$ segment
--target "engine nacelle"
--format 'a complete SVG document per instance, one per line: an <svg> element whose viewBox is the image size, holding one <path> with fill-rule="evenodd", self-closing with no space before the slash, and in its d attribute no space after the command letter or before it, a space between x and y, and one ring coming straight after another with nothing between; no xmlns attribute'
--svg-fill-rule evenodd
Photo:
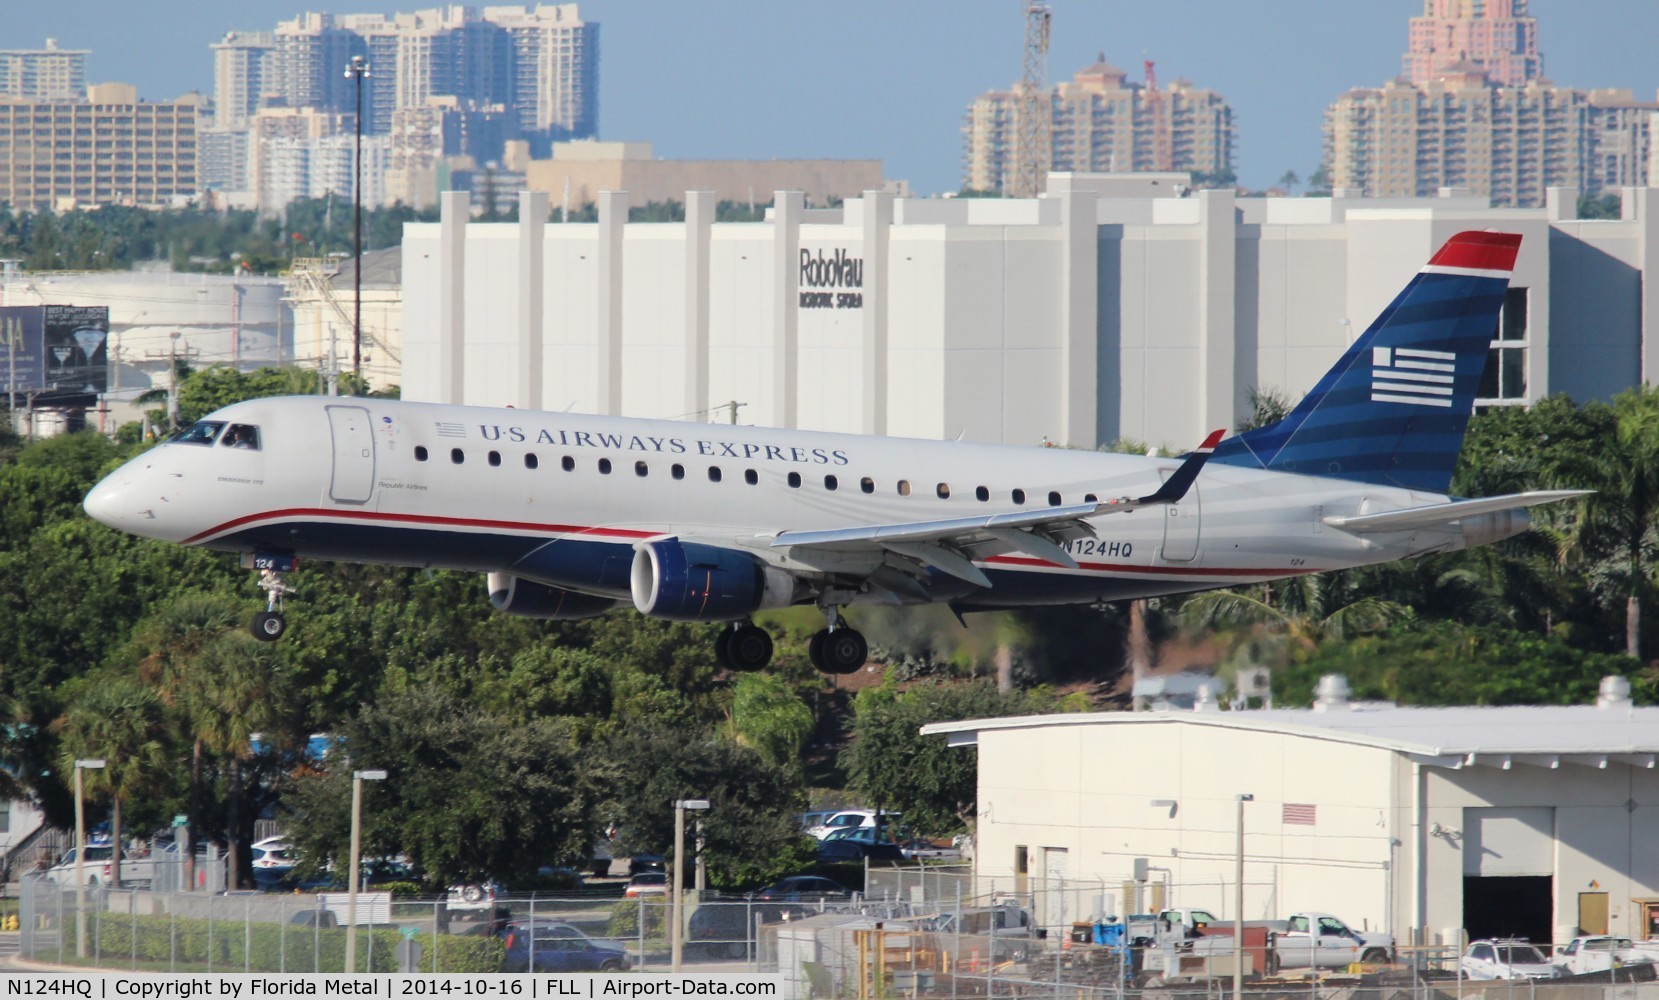
<svg viewBox="0 0 1659 1000"><path fill-rule="evenodd" d="M592 618L621 605L622 601L579 593L538 583L500 572L490 572L487 578L489 598L496 609L506 614L554 620L568 620Z"/></svg>
<svg viewBox="0 0 1659 1000"><path fill-rule="evenodd" d="M794 600L794 579L789 574L743 552L670 538L641 543L636 549L630 579L634 606L643 614L673 620L694 622L739 620L760 609L788 607Z"/></svg>

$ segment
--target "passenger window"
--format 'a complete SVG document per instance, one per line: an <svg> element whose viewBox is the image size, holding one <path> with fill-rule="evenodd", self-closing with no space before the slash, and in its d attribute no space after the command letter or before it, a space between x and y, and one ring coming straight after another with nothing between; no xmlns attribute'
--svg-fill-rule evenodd
<svg viewBox="0 0 1659 1000"><path fill-rule="evenodd" d="M675 464L671 465L671 475L674 480L683 480L685 476L685 470L682 464Z"/></svg>
<svg viewBox="0 0 1659 1000"><path fill-rule="evenodd" d="M873 494L875 487L873 479L869 477L865 477L861 479L861 489L864 494Z"/></svg>
<svg viewBox="0 0 1659 1000"><path fill-rule="evenodd" d="M648 465L643 459L635 462L635 475L642 478L648 476Z"/></svg>
<svg viewBox="0 0 1659 1000"><path fill-rule="evenodd" d="M824 476L824 483L826 490L833 491L838 490L838 477L832 474Z"/></svg>
<svg viewBox="0 0 1659 1000"><path fill-rule="evenodd" d="M491 467L499 467L501 464L501 456L499 452L493 450L489 452L487 457L488 463Z"/></svg>
<svg viewBox="0 0 1659 1000"><path fill-rule="evenodd" d="M1012 489L1012 499L1015 504L1022 505L1026 503L1026 495L1024 489Z"/></svg>
<svg viewBox="0 0 1659 1000"><path fill-rule="evenodd" d="M414 449L414 456L417 461L424 462L428 460L428 452L425 446L416 446Z"/></svg>
<svg viewBox="0 0 1659 1000"><path fill-rule="evenodd" d="M200 421L174 435L170 440L171 442L207 445L212 445L225 425L223 422L205 421Z"/></svg>
<svg viewBox="0 0 1659 1000"><path fill-rule="evenodd" d="M524 457L524 464L527 469L534 470L538 468L539 464L539 459L534 453L527 453Z"/></svg>
<svg viewBox="0 0 1659 1000"><path fill-rule="evenodd" d="M1084 495L1084 502L1089 503L1098 503L1098 498L1096 494L1090 493Z"/></svg>
<svg viewBox="0 0 1659 1000"><path fill-rule="evenodd" d="M229 447L255 451L260 450L259 431L256 425L232 424L227 429L221 439L221 444Z"/></svg>
<svg viewBox="0 0 1659 1000"><path fill-rule="evenodd" d="M984 502L988 502L990 494L988 488L984 486L980 486L976 488L975 494L978 501Z"/></svg>
<svg viewBox="0 0 1659 1000"><path fill-rule="evenodd" d="M453 448L451 451L451 459L453 464L463 464L465 459L463 450L459 448Z"/></svg>
<svg viewBox="0 0 1659 1000"><path fill-rule="evenodd" d="M936 489L936 493L939 498L944 499L949 499L951 492L949 485L945 483L938 483Z"/></svg>
<svg viewBox="0 0 1659 1000"><path fill-rule="evenodd" d="M752 469L749 469L745 471L744 477L747 484L752 485L758 485L758 475L756 471Z"/></svg>
<svg viewBox="0 0 1659 1000"><path fill-rule="evenodd" d="M1060 493L1052 490L1048 495L1048 502L1050 506L1060 506L1062 503L1062 498Z"/></svg>
<svg viewBox="0 0 1659 1000"><path fill-rule="evenodd" d="M561 461L561 466L564 471L569 472L574 471L575 467L575 461L573 457L569 456L564 456Z"/></svg>
<svg viewBox="0 0 1659 1000"><path fill-rule="evenodd" d="M911 493L910 483L906 480L900 479L897 484L897 491L900 496L908 497Z"/></svg>
<svg viewBox="0 0 1659 1000"><path fill-rule="evenodd" d="M708 467L708 478L710 482L719 483L722 479L722 474L720 468L715 466Z"/></svg>
<svg viewBox="0 0 1659 1000"><path fill-rule="evenodd" d="M597 464L599 473L609 475L612 470L612 464L608 458L600 458Z"/></svg>
<svg viewBox="0 0 1659 1000"><path fill-rule="evenodd" d="M792 488L799 488L802 481L800 473L792 471L787 476L787 483Z"/></svg>

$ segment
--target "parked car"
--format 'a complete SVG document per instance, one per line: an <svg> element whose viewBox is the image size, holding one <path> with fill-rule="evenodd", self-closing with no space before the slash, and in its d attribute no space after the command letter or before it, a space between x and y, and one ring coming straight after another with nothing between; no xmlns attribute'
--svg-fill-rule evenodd
<svg viewBox="0 0 1659 1000"><path fill-rule="evenodd" d="M1524 939L1486 939L1472 942L1460 960L1463 977L1478 980L1558 979L1564 971L1551 961L1540 949Z"/></svg>
<svg viewBox="0 0 1659 1000"><path fill-rule="evenodd" d="M648 872L666 872L665 858L659 854L633 854L629 860L629 877Z"/></svg>
<svg viewBox="0 0 1659 1000"><path fill-rule="evenodd" d="M507 921L494 932L506 946L501 972L604 972L621 971L629 968L629 958L625 952L607 942L595 941L570 924L539 919Z"/></svg>
<svg viewBox="0 0 1659 1000"><path fill-rule="evenodd" d="M912 838L900 844L901 851L905 859L954 860L963 858L961 852L956 846L943 846L922 838Z"/></svg>
<svg viewBox="0 0 1659 1000"><path fill-rule="evenodd" d="M498 896L504 894L504 887L494 881L481 883L463 883L450 886L447 895L447 906L450 911L487 911L492 909Z"/></svg>
<svg viewBox="0 0 1659 1000"><path fill-rule="evenodd" d="M811 828L807 832L821 840L825 839L830 833L843 828L873 827L877 825L878 814L875 810L859 809L839 811L827 817L821 825ZM901 817L899 813L883 812L879 814L882 827L891 827L897 825Z"/></svg>
<svg viewBox="0 0 1659 1000"><path fill-rule="evenodd" d="M627 884L624 890L624 896L628 898L653 895L667 895L667 874L662 872L651 872L647 871L633 876Z"/></svg>
<svg viewBox="0 0 1659 1000"><path fill-rule="evenodd" d="M867 858L873 861L901 861L905 858L902 850L896 843L863 843L854 839L841 838L832 840L826 840L819 843L817 856L819 863L850 862L861 862Z"/></svg>
<svg viewBox="0 0 1659 1000"><path fill-rule="evenodd" d="M1646 941L1638 943L1630 939L1606 935L1586 935L1573 938L1567 945L1557 945L1553 959L1561 967L1563 975L1576 975L1606 971L1634 964L1659 962L1659 942Z"/></svg>
<svg viewBox="0 0 1659 1000"><path fill-rule="evenodd" d="M703 955L709 958L745 959L750 957L757 924L771 924L790 920L816 911L810 907L794 903L718 901L700 903L690 916L686 941L689 953Z"/></svg>
<svg viewBox="0 0 1659 1000"><path fill-rule="evenodd" d="M795 875L786 877L771 885L756 891L751 898L760 901L787 901L791 902L822 901L843 901L851 898L851 890L834 880L815 875Z"/></svg>

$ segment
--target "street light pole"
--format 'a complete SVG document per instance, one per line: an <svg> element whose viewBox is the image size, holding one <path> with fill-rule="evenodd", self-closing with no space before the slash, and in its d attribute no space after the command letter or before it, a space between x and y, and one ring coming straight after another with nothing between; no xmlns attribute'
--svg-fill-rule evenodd
<svg viewBox="0 0 1659 1000"><path fill-rule="evenodd" d="M1237 794L1236 800L1235 903L1235 911L1233 932L1234 944L1233 1000L1242 1000L1243 968L1243 899L1242 895L1244 860L1244 804L1253 800L1253 794Z"/></svg>
<svg viewBox="0 0 1659 1000"><path fill-rule="evenodd" d="M83 771L87 769L103 769L106 765L105 759L75 759L74 764L75 820L76 826L76 855L74 875L76 887L76 953L79 958L86 958L85 882L84 867L86 847L84 827L83 784ZM118 851L121 845L115 844L112 849Z"/></svg>
<svg viewBox="0 0 1659 1000"><path fill-rule="evenodd" d="M362 392L361 350L362 330L361 314L362 262L362 149L363 127L363 80L371 75L369 65L362 55L352 57L345 71L345 77L356 80L356 101L354 173L354 279L353 350L355 391Z"/></svg>
<svg viewBox="0 0 1659 1000"><path fill-rule="evenodd" d="M362 782L366 780L375 781L385 780L388 773L384 770L360 770L353 772L350 854L349 862L346 941L344 972L349 975L356 972L356 904L360 883L361 826L361 796Z"/></svg>
<svg viewBox="0 0 1659 1000"><path fill-rule="evenodd" d="M668 886L671 897L671 926L670 931L671 953L671 972L681 971L682 951L682 920L683 892L681 885L684 860L684 819L686 810L708 810L711 804L705 799L675 800L675 844Z"/></svg>

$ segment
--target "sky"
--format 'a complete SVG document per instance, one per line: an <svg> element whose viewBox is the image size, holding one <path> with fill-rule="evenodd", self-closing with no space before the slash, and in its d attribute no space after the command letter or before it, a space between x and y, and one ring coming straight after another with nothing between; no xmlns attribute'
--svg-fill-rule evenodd
<svg viewBox="0 0 1659 1000"><path fill-rule="evenodd" d="M840 0L828 4L787 0L582 0L582 17L601 23L600 130L603 139L651 142L658 158L876 158L889 179L907 179L918 196L956 190L962 182L962 119L969 103L985 90L1006 88L1022 74L1023 0ZM1140 81L1143 59L1153 59L1161 83L1181 77L1222 94L1234 108L1239 181L1254 189L1274 185L1288 169L1305 178L1319 166L1323 109L1349 87L1378 85L1399 74L1409 17L1422 11L1420 0L1053 0L1053 23L1048 68L1051 83L1067 79L1101 55ZM267 30L305 10L379 14L438 6L430 0L315 0L147 0L142 5L102 0L5 0L0 48L38 47L51 36L63 47L89 49L88 82L127 81L152 101L212 89L212 43L229 30ZM1654 100L1659 79L1653 44L1659 37L1659 0L1532 0L1547 76L1576 88L1626 87L1642 100Z"/></svg>

